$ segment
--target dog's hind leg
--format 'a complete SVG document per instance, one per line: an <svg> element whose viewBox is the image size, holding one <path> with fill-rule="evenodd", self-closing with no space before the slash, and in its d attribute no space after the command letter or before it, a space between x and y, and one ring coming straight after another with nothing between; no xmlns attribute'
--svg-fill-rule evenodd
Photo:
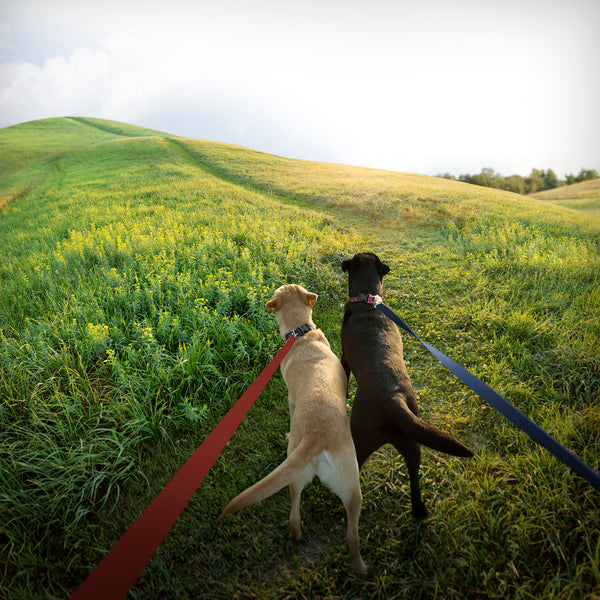
<svg viewBox="0 0 600 600"><path fill-rule="evenodd" d="M385 443L384 441L370 432L364 435L358 434L354 428L352 432L358 464L360 469L368 458Z"/></svg>
<svg viewBox="0 0 600 600"><path fill-rule="evenodd" d="M362 496L359 485L353 491L350 497L346 500L343 499L347 515L347 526L346 541L348 545L350 555L354 571L358 575L365 575L368 569L361 556L360 552L358 526L359 519L362 501Z"/></svg>
<svg viewBox="0 0 600 600"><path fill-rule="evenodd" d="M360 469L367 459L387 441L383 433L380 429L375 421L368 399L363 398L359 398L360 389L355 397L350 420L350 426L359 468Z"/></svg>
<svg viewBox="0 0 600 600"><path fill-rule="evenodd" d="M302 536L301 518L300 511L301 494L305 486L311 481L314 476L314 468L310 465L300 473L289 486L291 500L290 523L290 532L289 537L293 540L300 540Z"/></svg>
<svg viewBox="0 0 600 600"><path fill-rule="evenodd" d="M300 509L299 511L302 489L297 483L290 483L289 489L292 503L289 522L290 528L289 538L295 540L300 540L302 536Z"/></svg>
<svg viewBox="0 0 600 600"><path fill-rule="evenodd" d="M359 477L358 465L352 453L347 453L341 462L329 469L325 468L320 469L316 472L322 482L326 484L341 500L346 510L347 520L347 526L346 539L354 571L358 575L366 575L368 568L360 555L360 543L358 529L362 500Z"/></svg>
<svg viewBox="0 0 600 600"><path fill-rule="evenodd" d="M393 443L398 452L404 457L409 474L412 512L415 518L425 518L428 513L427 509L421 497L419 478L419 472L421 460L421 452L419 444L410 438L404 436L398 435Z"/></svg>

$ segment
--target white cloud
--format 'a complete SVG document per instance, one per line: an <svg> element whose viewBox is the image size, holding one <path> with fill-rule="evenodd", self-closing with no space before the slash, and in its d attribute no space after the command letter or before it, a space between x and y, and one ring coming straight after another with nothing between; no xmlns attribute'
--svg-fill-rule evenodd
<svg viewBox="0 0 600 600"><path fill-rule="evenodd" d="M526 171L533 167L577 170L586 156L591 166L600 163L597 107L600 94L593 81L600 54L592 17L598 14L590 0L573 0L568 9L552 0L541 11L507 0L500 6L466 0L454 3L426 0L420 3L390 2L306 2L299 5L261 0L254 3L203 3L114 2L108 7L64 0L61 10L36 0L22 0L20 28L28 34L19 38L14 20L5 39L15 47L11 55L46 56L0 63L0 126L47 116L88 115L127 121L183 135L233 142L284 155L424 172L477 170L486 165L502 171ZM49 24L42 39L31 29L32 15ZM68 47L69 35L78 42Z"/></svg>
<svg viewBox="0 0 600 600"><path fill-rule="evenodd" d="M94 114L100 110L103 95L111 83L113 68L110 58L106 52L97 52L86 49L76 49L67 58L59 56L47 59L41 67L25 62L1 65L0 76L4 88L0 91L0 106L2 106L2 118L4 122L17 122L34 118L71 114L80 114L81 108Z"/></svg>

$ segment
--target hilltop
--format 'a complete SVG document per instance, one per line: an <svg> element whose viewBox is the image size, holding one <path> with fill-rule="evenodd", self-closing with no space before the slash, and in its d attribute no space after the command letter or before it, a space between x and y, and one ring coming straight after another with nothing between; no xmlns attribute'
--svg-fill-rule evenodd
<svg viewBox="0 0 600 600"><path fill-rule="evenodd" d="M359 249L374 251L392 268L384 283L384 298L421 337L470 369L598 471L599 467L600 394L600 219L543 200L439 178L284 158L237 146L193 139L98 119L64 118L28 123L0 130L0 426L0 596L6 599L68 597L207 435L283 343L263 304L281 283L299 283L320 295L313 316L338 355L347 283L339 262ZM340 502L318 482L308 487L303 498L304 542L291 545L287 539L288 493L283 493L220 522L219 511L236 494L268 472L286 456L287 392L279 374L271 380L132 590L137 597L277 598L282 597L582 597L598 590L597 536L600 513L596 492L457 381L414 341L405 335L405 357L424 418L456 436L476 453L466 462L423 448L422 490L432 516L424 524L410 518L409 487L403 461L392 448L381 449L362 470L361 551L373 570L365 580L350 577ZM351 378L349 404L357 387Z"/></svg>
<svg viewBox="0 0 600 600"><path fill-rule="evenodd" d="M160 132L109 120L75 117L53 118L29 122L0 129L0 178L53 155L76 148L116 139L154 135L166 135Z"/></svg>

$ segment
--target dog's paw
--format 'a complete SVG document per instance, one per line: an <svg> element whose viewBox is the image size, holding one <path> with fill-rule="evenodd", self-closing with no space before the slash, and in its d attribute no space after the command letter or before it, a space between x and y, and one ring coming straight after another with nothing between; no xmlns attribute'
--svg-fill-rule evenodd
<svg viewBox="0 0 600 600"><path fill-rule="evenodd" d="M417 505L412 507L412 512L413 516L417 519L424 519L428 517L428 511L424 503L421 502L421 503Z"/></svg>
<svg viewBox="0 0 600 600"><path fill-rule="evenodd" d="M361 559L359 563L355 564L353 564L353 569L356 575L359 576L365 576L368 572L370 568L370 566Z"/></svg>

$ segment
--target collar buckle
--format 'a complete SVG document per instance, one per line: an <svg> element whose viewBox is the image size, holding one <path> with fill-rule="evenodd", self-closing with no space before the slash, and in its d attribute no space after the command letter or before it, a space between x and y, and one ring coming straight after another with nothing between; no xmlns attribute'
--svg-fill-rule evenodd
<svg viewBox="0 0 600 600"><path fill-rule="evenodd" d="M301 337L313 329L313 326L312 326L308 324L303 324L303 325L287 333L285 337L286 341L292 336L299 337Z"/></svg>
<svg viewBox="0 0 600 600"><path fill-rule="evenodd" d="M360 293L356 296L349 297L350 302L365 302L372 305L376 306L384 301L382 299L379 295L373 295Z"/></svg>

